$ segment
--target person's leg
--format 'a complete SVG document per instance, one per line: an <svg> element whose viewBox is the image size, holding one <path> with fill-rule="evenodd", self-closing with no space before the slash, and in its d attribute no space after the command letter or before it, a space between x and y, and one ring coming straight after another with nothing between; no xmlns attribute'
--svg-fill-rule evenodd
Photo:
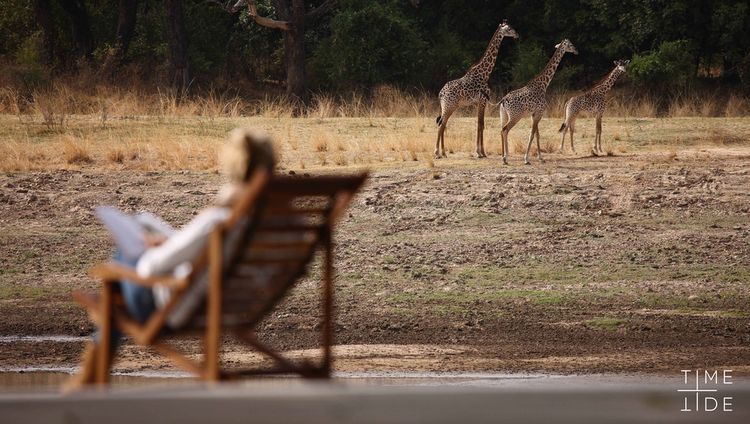
<svg viewBox="0 0 750 424"><path fill-rule="evenodd" d="M155 310L155 304L152 289L148 287L144 287L125 280L117 283L115 289L119 289L127 309L131 316L141 323L145 322ZM121 331L115 326L111 326L112 331L110 349L113 355L116 350L119 346L122 336ZM126 260L120 252L117 250L113 256L113 261L133 268L137 262L137 258L132 260ZM99 336L98 332L94 334L94 344L98 343Z"/></svg>

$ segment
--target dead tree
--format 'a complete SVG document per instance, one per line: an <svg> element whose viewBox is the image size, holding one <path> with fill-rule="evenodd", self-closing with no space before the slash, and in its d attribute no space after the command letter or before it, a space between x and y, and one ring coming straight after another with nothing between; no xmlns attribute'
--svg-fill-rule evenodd
<svg viewBox="0 0 750 424"><path fill-rule="evenodd" d="M223 3L219 0L211 1L220 5L231 14L239 11L246 5L248 9L248 13L255 23L262 26L282 31L284 40L284 63L286 71L286 93L288 98L295 101L302 101L306 98L307 90L304 39L306 28L311 25L330 12L337 2L336 0L326 0L317 7L307 12L304 0L272 0L278 19L261 16L257 13L256 0L239 0L232 6L228 3Z"/></svg>

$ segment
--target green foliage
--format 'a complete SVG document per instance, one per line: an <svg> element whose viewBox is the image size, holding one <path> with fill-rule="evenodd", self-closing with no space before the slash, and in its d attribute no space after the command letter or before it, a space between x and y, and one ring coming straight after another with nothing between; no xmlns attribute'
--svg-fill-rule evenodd
<svg viewBox="0 0 750 424"><path fill-rule="evenodd" d="M571 38L581 55L565 59L553 81L553 87L585 88L609 70L613 60L633 58L631 70L632 81L645 87L677 89L696 77L696 70L706 70L726 83L750 85L748 54L750 50L750 0L510 0L501 2L489 0L422 0L416 8L407 0L343 0L323 19L308 23L304 33L311 85L340 89L355 87L369 88L384 83L421 86L434 91L461 75L480 57L499 22L505 18L520 33L520 40L504 42L490 83L494 87L521 86L541 70L552 52L552 47L563 38ZM206 0L184 0L185 25L188 32L188 55L197 83L213 84L222 81L247 81L254 84L285 79L283 32L258 25L247 15L247 8L233 15ZM50 0L53 48L46 50L32 0L0 0L0 60L23 74L28 81L77 67L70 18L57 0ZM134 34L126 60L146 78L158 79L167 65L167 26L163 0L140 0ZM87 10L96 52L92 65L107 67L115 41L119 2L112 0L82 0ZM273 5L277 0L257 0L258 14L279 20ZM305 0L308 11L325 0Z"/></svg>
<svg viewBox="0 0 750 424"><path fill-rule="evenodd" d="M15 62L17 66L13 69L15 74L22 81L24 86L30 91L47 83L47 77L42 58L42 52L40 36L37 33L32 36L25 39L20 45L16 51Z"/></svg>
<svg viewBox="0 0 750 424"><path fill-rule="evenodd" d="M282 33L276 30L263 27L254 23L252 18L248 14L247 10L243 9L232 33L228 47L227 61L235 67L248 69L253 77L258 81L269 78L279 80L283 79L283 60L284 56L282 38ZM270 0L261 0L256 3L258 12L261 16L275 17L275 11Z"/></svg>
<svg viewBox="0 0 750 424"><path fill-rule="evenodd" d="M0 41L0 55L12 53L22 46L25 40L36 30L29 22L33 22L34 18L32 8L32 2L25 0L0 0Z"/></svg>
<svg viewBox="0 0 750 424"><path fill-rule="evenodd" d="M433 42L435 47L432 50L432 59L435 64L439 64L439 70L436 70L436 83L444 83L445 81L457 78L463 75L470 66L479 59L476 52L473 56L463 42L461 37L450 29L447 25L441 25L437 30L436 38Z"/></svg>
<svg viewBox="0 0 750 424"><path fill-rule="evenodd" d="M562 90L571 88L584 72L584 65L573 65L567 64L565 65L560 65L556 74L555 75L551 84L552 89Z"/></svg>
<svg viewBox="0 0 750 424"><path fill-rule="evenodd" d="M526 43L521 46L512 68L512 83L514 87L519 87L524 85L541 71L549 60L549 56L541 46L537 44Z"/></svg>
<svg viewBox="0 0 750 424"><path fill-rule="evenodd" d="M688 84L694 77L695 67L693 49L689 40L679 40L677 41L663 42L658 49L641 55L637 54L633 56L632 61L629 66L629 72L634 82L651 87L681 88Z"/></svg>
<svg viewBox="0 0 750 424"><path fill-rule="evenodd" d="M429 60L427 45L415 27L415 23L407 17L398 1L372 2L365 0L350 0L343 3L330 25L331 35L316 48L312 60L312 68L319 81L325 85L333 87L370 86L382 83L414 83L419 81Z"/></svg>

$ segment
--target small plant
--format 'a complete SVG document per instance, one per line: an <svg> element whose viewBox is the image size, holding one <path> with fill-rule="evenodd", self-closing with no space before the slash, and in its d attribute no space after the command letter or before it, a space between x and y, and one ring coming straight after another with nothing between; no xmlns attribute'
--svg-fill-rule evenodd
<svg viewBox="0 0 750 424"><path fill-rule="evenodd" d="M609 317L598 317L584 322L590 326L598 329L610 331L614 331L618 329L625 324L625 321L621 319Z"/></svg>
<svg viewBox="0 0 750 424"><path fill-rule="evenodd" d="M334 158L334 163L338 166L345 166L348 164L347 159L345 155L338 153L340 154L335 155Z"/></svg>
<svg viewBox="0 0 750 424"><path fill-rule="evenodd" d="M71 138L67 138L63 145L63 157L68 164L85 164L93 162L87 147Z"/></svg>
<svg viewBox="0 0 750 424"><path fill-rule="evenodd" d="M326 152L329 150L328 139L327 135L321 134L313 134L313 147L315 151L320 152Z"/></svg>
<svg viewBox="0 0 750 424"><path fill-rule="evenodd" d="M110 150L108 154L108 158L110 162L116 163L120 163L124 162L125 156L125 154L122 149L118 148L113 148L115 149Z"/></svg>

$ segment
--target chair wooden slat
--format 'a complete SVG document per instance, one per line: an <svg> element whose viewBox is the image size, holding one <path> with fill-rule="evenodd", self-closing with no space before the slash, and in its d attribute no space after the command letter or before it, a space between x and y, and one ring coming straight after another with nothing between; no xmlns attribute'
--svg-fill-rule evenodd
<svg viewBox="0 0 750 424"><path fill-rule="evenodd" d="M332 356L333 257L331 231L356 192L364 183L367 175L303 177L272 176L258 170L251 178L243 195L234 207L226 224L215 230L207 248L193 263L193 271L188 280L164 280L177 288L173 298L164 309L158 311L143 325L127 317L112 294L110 282L133 276L134 270L118 267L97 267L96 272L104 281L103 295L97 298L76 296L79 301L107 334L101 340L107 340L114 325L132 337L139 344L155 347L158 352L174 360L177 365L207 380L273 373L296 373L304 377L326 377L330 375ZM288 360L280 353L260 344L252 334L253 329L284 297L306 272L317 251L322 251L324 255L321 340L322 360L316 364ZM192 314L189 324L180 332L203 332L206 352L203 363L197 363L161 341L160 333L166 324L168 315L180 302L194 281L207 273L211 277L204 305ZM268 356L276 363L276 367L232 372L221 371L219 357L222 331L229 328L237 329L250 346ZM108 354L100 354L97 363L97 380L106 383L111 361ZM158 282L144 279L143 284L150 286Z"/></svg>

